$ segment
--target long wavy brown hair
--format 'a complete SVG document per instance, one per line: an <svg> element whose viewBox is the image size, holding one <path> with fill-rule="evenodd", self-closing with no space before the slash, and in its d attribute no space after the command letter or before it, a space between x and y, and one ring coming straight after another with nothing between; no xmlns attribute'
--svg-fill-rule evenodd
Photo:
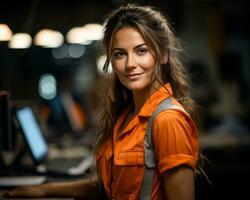
<svg viewBox="0 0 250 200"><path fill-rule="evenodd" d="M189 77L180 59L180 53L182 52L182 48L180 42L177 38L167 17L164 16L160 11L153 7L145 6L140 6L133 4L128 4L113 11L107 16L104 28L104 37L102 43L104 52L107 56L107 58L103 68L107 75L112 80L112 84L106 92L105 90L104 109L99 118L99 127L96 143L96 152L108 138L112 137L114 130L114 126L118 118L124 110L126 108L134 104L133 99L132 92L123 85L115 74L108 74L108 68L110 61L112 40L116 32L123 27L132 27L138 30L153 53L154 59L155 57L156 66L154 74L154 79L163 85L166 83L170 83L173 91L173 95L183 106L197 124L199 124L198 119L197 105L195 103L190 97L190 84ZM166 62L162 64L164 59Z"/></svg>

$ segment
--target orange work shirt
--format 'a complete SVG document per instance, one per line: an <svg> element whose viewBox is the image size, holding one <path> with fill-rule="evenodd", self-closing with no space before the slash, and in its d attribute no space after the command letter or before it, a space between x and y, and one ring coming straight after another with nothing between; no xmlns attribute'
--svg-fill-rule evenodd
<svg viewBox="0 0 250 200"><path fill-rule="evenodd" d="M140 111L128 124L121 132L119 129L128 115L128 111L124 112L119 118L115 124L113 137L106 141L97 155L97 164L106 193L109 197L119 200L133 200L138 199L144 173L144 139L147 123L152 113L161 101L173 95L170 84L166 84L165 87L162 87L154 93L151 96L144 104ZM151 193L151 199L156 200L164 199L164 192L160 178L161 174L177 166L185 164L193 168L195 168L198 157L198 139L196 127L191 119L181 112L177 110L165 110L157 115L153 124L153 132L154 150L156 162L156 172L154 178L153 187ZM179 104L175 99L173 103Z"/></svg>

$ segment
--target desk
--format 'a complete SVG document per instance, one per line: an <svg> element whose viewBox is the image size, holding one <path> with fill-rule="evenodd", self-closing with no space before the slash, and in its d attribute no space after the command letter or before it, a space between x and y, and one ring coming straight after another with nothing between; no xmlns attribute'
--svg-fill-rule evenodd
<svg viewBox="0 0 250 200"><path fill-rule="evenodd" d="M57 197L51 198L13 198L9 199L11 198L6 198L2 197L3 192L2 194L0 190L0 200L75 200L72 198L60 198L62 197L55 198Z"/></svg>
<svg viewBox="0 0 250 200"><path fill-rule="evenodd" d="M4 192L13 188L14 187L1 187L0 190L0 200L9 200L7 199L16 200L34 200L32 199L39 200L74 200L74 198L70 198L58 197L42 198L4 198L3 196ZM23 186L26 185L30 185L27 183L28 184L24 183ZM38 181L36 185L39 184ZM42 176L41 177L42 179Z"/></svg>
<svg viewBox="0 0 250 200"><path fill-rule="evenodd" d="M35 174L27 174L25 171L24 174L17 172L14 173L17 175L21 175L22 178L25 173L25 176L29 177L36 176L38 177L38 180L34 184L36 185L41 183L42 180L42 184L44 181L49 182L53 182L53 183L57 182L61 182L74 181L81 180L85 179L88 175L87 173L83 175L79 176L64 177L60 176L56 177L52 176L42 176ZM0 187L0 200L6 200L9 198L3 198L3 196L2 196L4 192L5 191L13 189L15 187L8 186L10 187ZM52 198L35 198L33 199L40 200L46 199L51 200L73 200L73 198L69 198L57 197L59 198L54 197ZM20 185L33 185L28 180L26 184L24 183ZM8 174L6 174L3 176L7 178L10 177L11 179L12 175L8 176ZM42 179L39 180L39 176L41 178L46 178L46 180ZM24 198L17 198L15 199L21 200ZM27 200L31 200L34 198L27 198ZM2 173L3 171L0 170Z"/></svg>

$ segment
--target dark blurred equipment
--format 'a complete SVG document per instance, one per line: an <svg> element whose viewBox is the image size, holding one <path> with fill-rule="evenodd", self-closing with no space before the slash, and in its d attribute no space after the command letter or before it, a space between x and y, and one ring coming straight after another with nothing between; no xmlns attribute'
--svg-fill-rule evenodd
<svg viewBox="0 0 250 200"><path fill-rule="evenodd" d="M55 98L46 102L50 110L49 118L48 119L48 123L50 126L54 126L58 128L59 129L58 133L62 131L64 131L68 129L68 124L65 111L64 110L61 98L59 97L61 96L56 96Z"/></svg>
<svg viewBox="0 0 250 200"><path fill-rule="evenodd" d="M65 112L69 123L71 128L74 133L78 133L84 130L84 129L86 125L86 119L83 110L79 104L77 104L77 103L73 97L69 92L65 92L61 97L63 106Z"/></svg>
<svg viewBox="0 0 250 200"><path fill-rule="evenodd" d="M12 149L14 145L12 132L11 125L11 112L10 97L10 93L7 91L0 91L0 150L3 150L8 151Z"/></svg>
<svg viewBox="0 0 250 200"><path fill-rule="evenodd" d="M85 173L89 168L92 162L92 157L90 153L86 147L86 153L84 156L74 157L72 155L71 159L65 157L61 157L55 160L48 157L49 151L49 147L47 143L42 130L38 121L36 120L35 115L31 107L26 106L21 108L17 109L16 114L16 118L19 128L20 126L20 131L25 141L25 146L28 150L32 158L34 164L36 168L35 170L39 173L49 173L65 175L81 175ZM31 168L35 168L32 165Z"/></svg>
<svg viewBox="0 0 250 200"><path fill-rule="evenodd" d="M188 70L191 76L192 84L192 96L201 106L208 107L212 102L216 100L217 96L214 83L213 84L212 78L209 72L208 66L202 62L197 60L194 60L190 62L188 66Z"/></svg>
<svg viewBox="0 0 250 200"><path fill-rule="evenodd" d="M86 109L82 102L82 99L79 99L79 95L75 95L75 96L69 92L63 92L62 94L58 94L56 97L51 100L49 100L45 101L46 105L47 105L49 110L48 117L48 128L52 128L56 129L52 132L59 134L67 132L68 133L74 134L76 136L84 132L85 131L90 120L89 114L84 112Z"/></svg>
<svg viewBox="0 0 250 200"><path fill-rule="evenodd" d="M219 72L220 79L223 81L241 81L242 73L242 68L241 57L235 52L229 51L228 51L221 53L221 54L218 60Z"/></svg>

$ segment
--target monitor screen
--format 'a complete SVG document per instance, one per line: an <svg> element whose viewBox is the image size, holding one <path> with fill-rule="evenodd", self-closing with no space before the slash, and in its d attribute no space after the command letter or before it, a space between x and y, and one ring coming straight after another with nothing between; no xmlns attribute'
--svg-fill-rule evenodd
<svg viewBox="0 0 250 200"><path fill-rule="evenodd" d="M17 109L16 115L18 122L24 136L26 142L31 152L33 158L36 162L40 162L46 156L48 152L48 147L46 142L39 125L36 119L32 109L29 107L25 107L18 110Z"/></svg>

